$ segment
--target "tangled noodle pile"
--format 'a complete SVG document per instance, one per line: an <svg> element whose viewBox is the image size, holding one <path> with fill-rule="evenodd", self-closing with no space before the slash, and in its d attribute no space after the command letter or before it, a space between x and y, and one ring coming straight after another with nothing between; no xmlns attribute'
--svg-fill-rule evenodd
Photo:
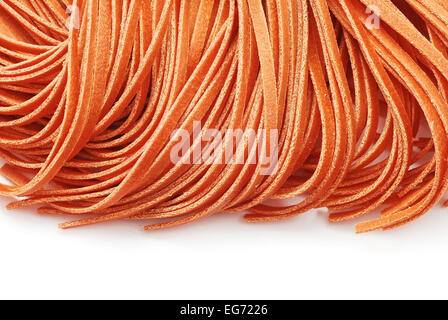
<svg viewBox="0 0 448 320"><path fill-rule="evenodd" d="M121 219L148 220L147 231L189 223L217 213L247 212L244 219L250 222L278 221L291 218L315 208L326 207L330 210L329 221L338 222L381 211L377 219L357 224L357 232L395 228L420 217L441 201L448 187L448 2L443 0L67 0L0 0L0 157L6 161L0 172L14 185L0 185L0 194L16 197L9 210L38 204L40 214L73 215L75 221L61 224L63 229ZM274 150L278 157L276 170L262 175L263 161L245 161L228 163L188 162L197 147L211 147L200 135L193 135L194 124L199 122L204 128L222 132L230 129L253 130L269 146L270 132L278 132ZM172 150L179 142L172 134L183 129L193 140L181 162L172 162ZM230 147L224 144L222 148L247 160L258 153L249 147L249 139L243 138ZM267 200L295 199L294 203L273 204Z"/></svg>

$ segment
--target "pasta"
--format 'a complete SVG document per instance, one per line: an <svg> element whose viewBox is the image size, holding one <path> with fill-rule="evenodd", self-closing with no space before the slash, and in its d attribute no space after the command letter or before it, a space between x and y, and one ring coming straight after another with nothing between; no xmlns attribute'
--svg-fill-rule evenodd
<svg viewBox="0 0 448 320"><path fill-rule="evenodd" d="M0 172L13 185L0 185L0 194L16 198L7 206L10 210L38 204L40 214L71 215L74 219L59 226L64 229L117 220L148 220L147 230L163 229L196 221L217 213L244 213L247 222L268 222L289 219L315 208L328 207L330 221L337 222L360 218L371 212L382 212L373 220L357 223L356 232L394 229L420 217L442 201L448 187L448 3L443 0L261 0L0 0L0 157L6 161Z"/></svg>

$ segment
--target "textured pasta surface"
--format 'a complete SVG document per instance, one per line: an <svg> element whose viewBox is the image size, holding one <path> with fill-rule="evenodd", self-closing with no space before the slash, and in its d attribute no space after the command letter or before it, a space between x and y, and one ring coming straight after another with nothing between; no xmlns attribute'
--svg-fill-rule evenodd
<svg viewBox="0 0 448 320"><path fill-rule="evenodd" d="M417 219L441 202L448 188L448 2L444 0L26 0L0 0L0 157L6 161L0 172L11 183L0 185L0 194L12 197L9 210L36 205L41 215L57 215L69 221L60 225L64 229L117 220L145 220L151 230L183 225L219 213L243 214L247 222L268 222L289 219L315 208L329 208L329 221L340 222L377 212L377 217L357 224L357 232L396 228Z"/></svg>

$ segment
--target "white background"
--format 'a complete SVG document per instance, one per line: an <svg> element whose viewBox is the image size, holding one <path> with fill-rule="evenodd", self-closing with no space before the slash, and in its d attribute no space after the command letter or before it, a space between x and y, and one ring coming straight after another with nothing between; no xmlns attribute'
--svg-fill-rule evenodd
<svg viewBox="0 0 448 320"><path fill-rule="evenodd" d="M232 299L326 299L371 298L375 299L404 298L447 298L448 272L448 209L437 208L421 219L396 231L355 235L352 223L335 225L327 223L325 211L314 211L287 222L255 225L242 223L240 215L218 215L191 225L169 230L150 232L141 231L145 223L119 222L66 231L58 230L57 223L65 221L63 217L40 216L31 209L16 211L0 210L0 299ZM1 197L0 205L4 206L9 200Z"/></svg>

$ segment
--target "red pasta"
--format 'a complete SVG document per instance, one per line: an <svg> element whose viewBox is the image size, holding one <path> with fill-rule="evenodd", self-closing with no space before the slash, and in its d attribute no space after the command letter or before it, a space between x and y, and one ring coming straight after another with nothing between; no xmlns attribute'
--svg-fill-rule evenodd
<svg viewBox="0 0 448 320"><path fill-rule="evenodd" d="M0 171L13 185L0 185L0 194L17 198L7 206L10 210L39 204L39 214L72 215L72 221L59 225L64 229L117 220L146 220L148 230L178 226L219 213L246 213L244 217L247 222L267 222L289 219L317 208L329 208L329 221L336 222L359 218L371 212L381 212L376 220L358 223L356 230L362 232L399 227L422 216L442 200L448 188L448 6L445 0L100 0L0 0L0 156L6 163Z"/></svg>

